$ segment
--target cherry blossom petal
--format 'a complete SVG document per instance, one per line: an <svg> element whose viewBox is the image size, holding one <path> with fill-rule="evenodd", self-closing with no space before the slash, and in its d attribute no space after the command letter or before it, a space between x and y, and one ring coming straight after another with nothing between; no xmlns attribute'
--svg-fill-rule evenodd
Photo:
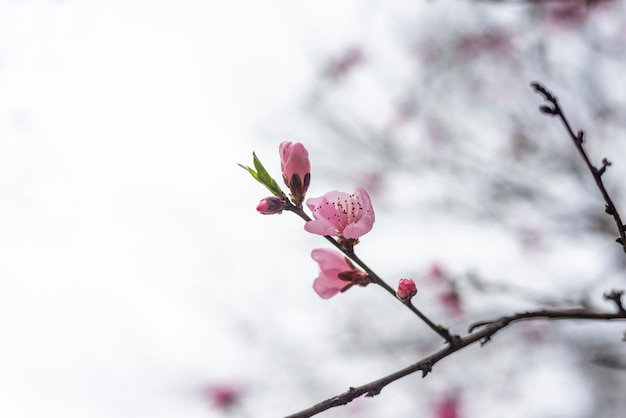
<svg viewBox="0 0 626 418"><path fill-rule="evenodd" d="M352 239L356 239L370 231L372 229L375 217L370 198L366 190L362 188L357 188L353 194L346 193L335 191L328 192L324 196L316 198L311 198L307 200L307 205L312 212L314 220L310 221L305 224L305 230L314 234L337 236Z"/></svg>
<svg viewBox="0 0 626 418"><path fill-rule="evenodd" d="M344 271L352 270L352 268L346 261L342 254L329 249L314 249L311 254L312 258L319 264L320 269L320 273L313 283L313 288L320 297L327 299L335 295L348 285L349 283L338 278L339 274Z"/></svg>

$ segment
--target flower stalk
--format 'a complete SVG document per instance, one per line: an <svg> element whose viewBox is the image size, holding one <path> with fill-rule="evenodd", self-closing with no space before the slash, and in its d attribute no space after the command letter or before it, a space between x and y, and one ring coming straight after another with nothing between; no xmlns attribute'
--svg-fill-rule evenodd
<svg viewBox="0 0 626 418"><path fill-rule="evenodd" d="M368 274L371 282L380 286L397 300L396 291L388 284L365 263L356 255L353 248L346 248L336 239L328 235L323 236L328 241ZM410 302L401 301L404 305L450 345L453 346L457 344L459 336L450 333L448 329L436 324L432 321ZM289 204L285 206L284 210L293 212L307 222L311 221L309 215L301 208Z"/></svg>

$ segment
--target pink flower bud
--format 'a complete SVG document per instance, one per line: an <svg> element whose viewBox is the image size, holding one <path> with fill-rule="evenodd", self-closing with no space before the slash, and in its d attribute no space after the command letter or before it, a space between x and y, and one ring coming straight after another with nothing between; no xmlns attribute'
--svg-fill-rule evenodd
<svg viewBox="0 0 626 418"><path fill-rule="evenodd" d="M417 291L416 285L412 279L408 278L400 279L397 290L397 297L403 301L410 301L411 298L416 295Z"/></svg>
<svg viewBox="0 0 626 418"><path fill-rule="evenodd" d="M279 147L279 151L281 159L281 169L284 181L291 191L291 197L295 205L300 207L310 184L310 163L307 149L300 143L282 142Z"/></svg>
<svg viewBox="0 0 626 418"><path fill-rule="evenodd" d="M285 204L283 200L273 196L264 198L260 201L256 208L258 212L265 215L278 214L282 213Z"/></svg>
<svg viewBox="0 0 626 418"><path fill-rule="evenodd" d="M324 196L316 198L311 198L307 200L307 206L311 209L314 219L308 222L304 225L305 230L313 234L335 236L348 239L357 239L371 230L375 220L375 216L369 195L365 189L359 187L351 194L335 191L328 192Z"/></svg>

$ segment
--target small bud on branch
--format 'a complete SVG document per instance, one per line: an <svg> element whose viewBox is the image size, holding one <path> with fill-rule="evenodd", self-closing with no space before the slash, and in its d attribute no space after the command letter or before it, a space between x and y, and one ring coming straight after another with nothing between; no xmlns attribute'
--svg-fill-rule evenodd
<svg viewBox="0 0 626 418"><path fill-rule="evenodd" d="M300 143L286 142L281 143L279 147L279 152L281 159L281 170L284 182L289 187L292 200L296 207L301 207L310 183L311 173L311 169L308 154L308 150Z"/></svg>
<svg viewBox="0 0 626 418"><path fill-rule="evenodd" d="M610 163L605 157L602 161L602 165L601 167L597 172L598 175L601 176L603 175L607 168L607 167L612 165L611 161Z"/></svg>
<svg viewBox="0 0 626 418"><path fill-rule="evenodd" d="M415 284L413 280L409 278L403 278L405 279L400 279L396 293L399 299L403 301L403 302L407 302L411 300L417 293L417 289Z"/></svg>
<svg viewBox="0 0 626 418"><path fill-rule="evenodd" d="M285 206L284 200L273 196L264 198L260 201L256 208L259 213L266 215L277 214L281 214Z"/></svg>
<svg viewBox="0 0 626 418"><path fill-rule="evenodd" d="M539 108L542 113L549 115L555 115L557 114L557 110L554 108L549 106L543 105Z"/></svg>

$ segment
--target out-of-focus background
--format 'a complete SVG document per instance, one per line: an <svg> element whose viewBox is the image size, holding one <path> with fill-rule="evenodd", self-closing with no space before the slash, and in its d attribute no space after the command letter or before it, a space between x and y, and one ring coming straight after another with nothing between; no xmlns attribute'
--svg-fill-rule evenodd
<svg viewBox="0 0 626 418"><path fill-rule="evenodd" d="M377 217L374 229L357 246L358 255L393 286L402 277L414 277L420 291L413 302L436 321L461 334L473 322L523 310L589 305L611 309L601 298L603 291L626 287L624 255L613 241L616 233L599 194L561 126L536 110L542 99L528 88L531 81L542 81L557 94L575 129L586 129L588 150L595 163L606 157L613 162L604 178L619 207L626 211L624 184L626 145L626 22L623 5L613 1L454 2L366 1L90 1L14 0L0 2L0 416L17 418L281 417L408 365L441 347L441 340L398 303L376 287L357 288L323 301L310 288L318 272L309 252L328 243L303 231L301 221L290 213L262 217L254 207L268 193L235 163L250 164L253 149L277 179L281 179L277 145L286 139L307 145L312 165L310 196L362 186L370 191ZM610 417L623 411L626 370L622 323L530 323L512 326L483 347L475 346L442 361L425 380L416 374L387 386L378 397L359 400L320 416L469 418L474 417Z"/></svg>

